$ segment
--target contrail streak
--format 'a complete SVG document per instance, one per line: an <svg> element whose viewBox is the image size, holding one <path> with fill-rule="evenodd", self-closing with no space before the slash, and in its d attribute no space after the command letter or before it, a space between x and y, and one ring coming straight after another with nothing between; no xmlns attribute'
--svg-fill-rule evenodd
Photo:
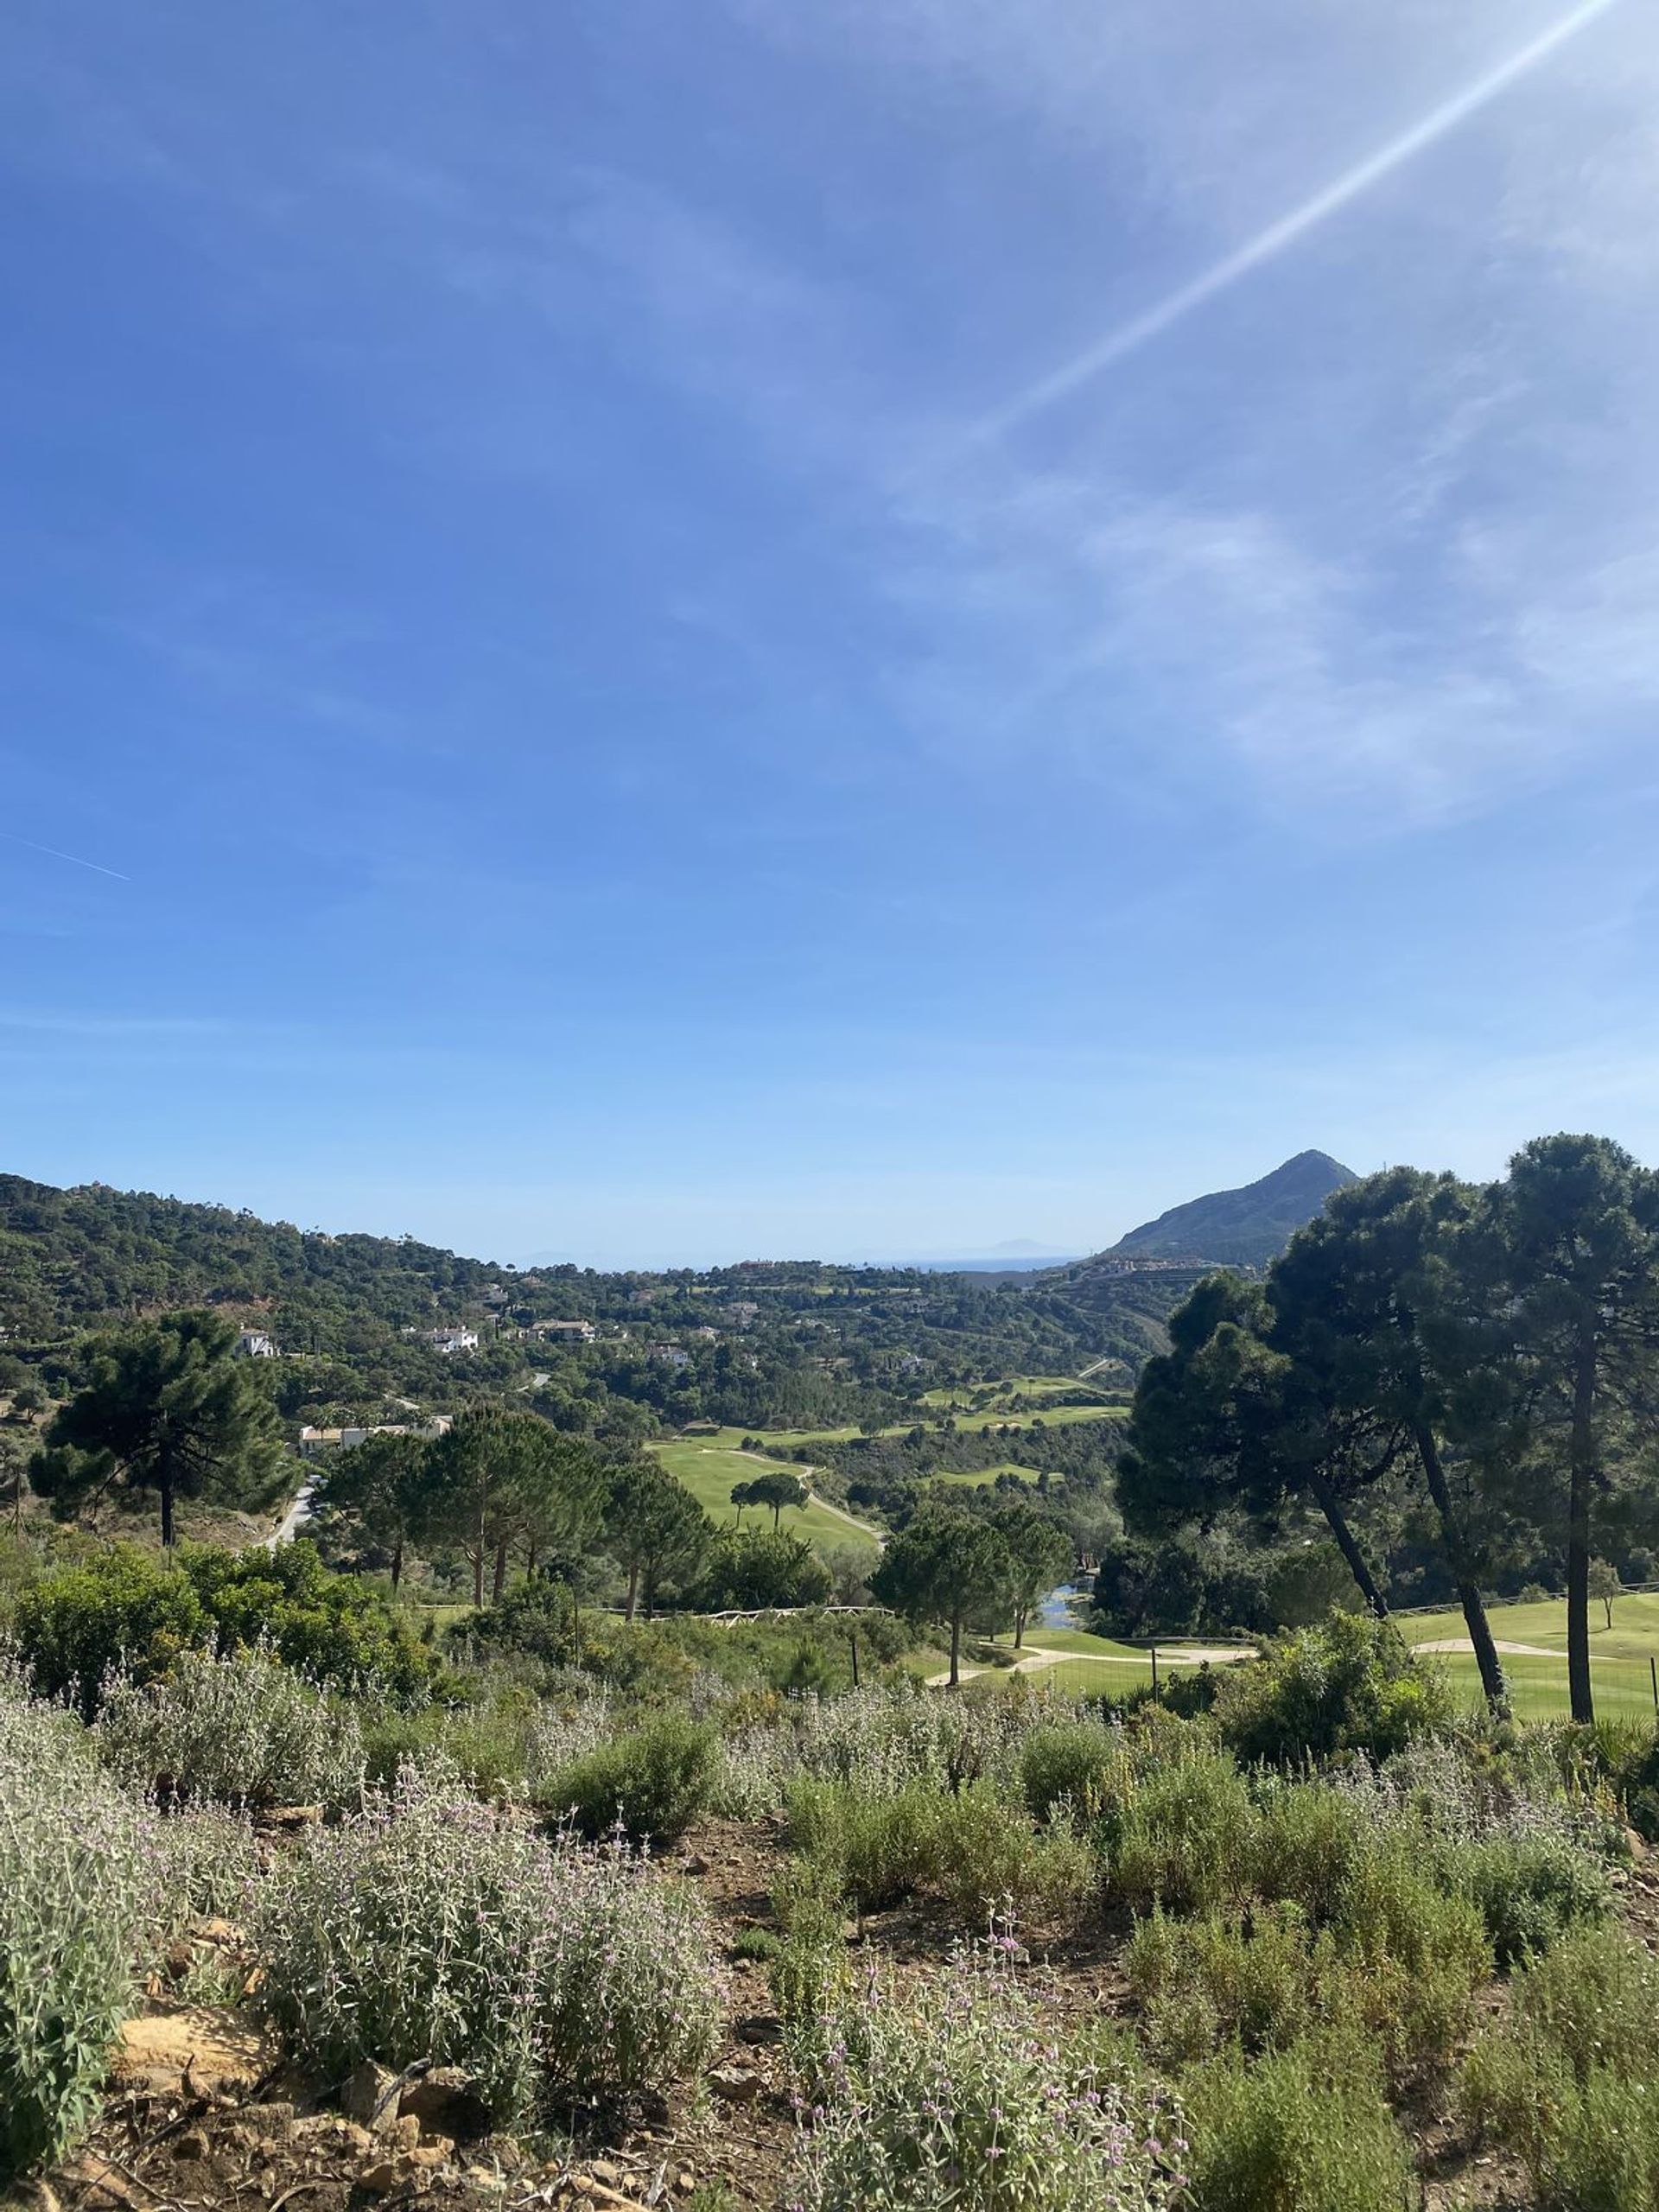
<svg viewBox="0 0 1659 2212"><path fill-rule="evenodd" d="M1428 113L1425 118L1226 257L1029 387L974 426L975 440L994 438L1053 405L1293 245L1457 127L1619 3L1619 0L1586 0L1551 28Z"/></svg>
<svg viewBox="0 0 1659 2212"><path fill-rule="evenodd" d="M35 851L125 882L130 882L133 880L129 876L99 863L74 855L9 832L0 831L0 837Z"/></svg>

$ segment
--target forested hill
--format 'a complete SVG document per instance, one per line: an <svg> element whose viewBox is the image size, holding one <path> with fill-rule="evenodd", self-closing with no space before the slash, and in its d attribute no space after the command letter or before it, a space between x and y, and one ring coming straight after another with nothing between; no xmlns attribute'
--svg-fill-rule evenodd
<svg viewBox="0 0 1659 2212"><path fill-rule="evenodd" d="M417 1324L505 1278L502 1268L408 1239L309 1232L231 1209L93 1185L65 1189L0 1174L0 1323L15 1337L43 1338L120 1315L170 1306L215 1303L251 1306L295 1300L356 1311L392 1325Z"/></svg>
<svg viewBox="0 0 1659 2212"><path fill-rule="evenodd" d="M1202 1261L1262 1268L1279 1255L1295 1230L1319 1213L1331 1192L1358 1179L1352 1171L1323 1152L1309 1149L1294 1156L1268 1175L1243 1188L1211 1193L1175 1207L1128 1233L1103 1257Z"/></svg>

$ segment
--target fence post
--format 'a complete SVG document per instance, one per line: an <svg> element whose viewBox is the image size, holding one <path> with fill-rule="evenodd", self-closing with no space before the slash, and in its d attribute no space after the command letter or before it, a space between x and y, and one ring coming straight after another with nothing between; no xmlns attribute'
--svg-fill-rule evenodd
<svg viewBox="0 0 1659 2212"><path fill-rule="evenodd" d="M1156 1697L1159 1687L1157 1649L1154 1643L1150 1649L1153 1696Z"/></svg>
<svg viewBox="0 0 1659 2212"><path fill-rule="evenodd" d="M1649 1661L1654 1706L1656 1713L1659 1713L1659 1661L1651 1654Z"/></svg>

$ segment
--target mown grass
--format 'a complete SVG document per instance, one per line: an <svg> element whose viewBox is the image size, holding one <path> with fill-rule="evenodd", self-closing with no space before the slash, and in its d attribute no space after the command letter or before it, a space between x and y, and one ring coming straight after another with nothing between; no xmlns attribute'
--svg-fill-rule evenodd
<svg viewBox="0 0 1659 2212"><path fill-rule="evenodd" d="M1591 1608L1592 1680L1599 1714L1640 1719L1651 1716L1656 1709L1649 1658L1659 1655L1659 1592L1630 1592L1615 1599L1611 1629L1599 1600ZM1564 1599L1491 1604L1488 1615L1497 1640L1540 1646L1540 1652L1502 1654L1517 1718L1534 1719L1560 1718L1568 1713ZM1467 1637L1460 1610L1445 1610L1397 1617L1401 1633L1414 1646ZM1466 1651L1430 1654L1464 1703L1478 1707L1483 1696L1473 1656Z"/></svg>
<svg viewBox="0 0 1659 2212"><path fill-rule="evenodd" d="M695 1497L716 1526L735 1526L739 1517L729 1497L733 1487L782 1465L716 1443L691 1441L656 1445L652 1447L670 1471ZM800 1536L820 1549L874 1548L874 1539L815 1502L803 1509L784 1509L779 1525L785 1531ZM771 1528L771 1511L750 1510L744 1516L745 1527ZM798 1465L793 1471L810 1483L810 1469Z"/></svg>
<svg viewBox="0 0 1659 2212"><path fill-rule="evenodd" d="M1628 1592L1613 1600L1613 1625L1609 1629L1600 1601L1591 1602L1592 1658L1640 1659L1644 1664L1649 1654L1659 1654L1659 1592ZM1564 1654L1566 1647L1565 1599L1552 1598L1535 1601L1489 1604L1489 1614L1494 1634L1500 1640L1531 1643ZM1461 1611L1454 1608L1397 1617L1402 1633L1414 1644L1467 1635Z"/></svg>

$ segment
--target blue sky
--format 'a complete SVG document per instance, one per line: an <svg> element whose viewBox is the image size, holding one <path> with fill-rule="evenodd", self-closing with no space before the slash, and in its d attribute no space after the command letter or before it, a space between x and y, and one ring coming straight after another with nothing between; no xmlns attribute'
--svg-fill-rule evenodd
<svg viewBox="0 0 1659 2212"><path fill-rule="evenodd" d="M622 0L618 3L14 0L0 71L0 397L9 450L0 531L3 1166L56 1182L101 1179L511 1256L551 1249L600 1263L974 1252L1018 1236L1072 1250L1304 1147L1487 1173L1539 1129L1592 1126L1659 1158L1659 28L1636 0L1578 10L1517 0Z"/></svg>

